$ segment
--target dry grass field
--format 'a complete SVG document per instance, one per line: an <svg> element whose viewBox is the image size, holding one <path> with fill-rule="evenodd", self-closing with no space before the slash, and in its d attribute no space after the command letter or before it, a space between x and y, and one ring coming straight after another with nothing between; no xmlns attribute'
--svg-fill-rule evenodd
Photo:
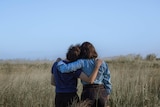
<svg viewBox="0 0 160 107"><path fill-rule="evenodd" d="M0 61L0 107L54 107L54 99L55 95L54 91L54 87L50 85L50 70L53 62L47 61L23 61ZM113 89L110 98L110 107L160 107L160 61L133 60L111 60L107 61L108 65L111 72L111 77L112 85ZM80 104L73 104L72 107L86 107L85 102ZM82 87L79 81L78 88L78 94L81 94Z"/></svg>

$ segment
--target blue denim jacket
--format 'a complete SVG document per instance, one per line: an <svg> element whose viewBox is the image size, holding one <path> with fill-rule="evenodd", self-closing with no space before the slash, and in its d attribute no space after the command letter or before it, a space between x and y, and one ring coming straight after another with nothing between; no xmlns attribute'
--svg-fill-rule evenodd
<svg viewBox="0 0 160 107"><path fill-rule="evenodd" d="M96 63L95 59L80 59L76 61L68 64L66 64L62 61L59 61L57 65L58 70L63 73L72 72L77 70L78 69L82 69L84 73L88 76L90 76L95 67ZM103 61L102 65L101 65L98 73L96 78L94 82L94 84L104 84L105 87L107 91L107 93L110 93L111 91L111 83L110 79L111 79L110 75L110 71L109 71L107 63ZM82 81L82 83L83 85L88 84L87 82Z"/></svg>

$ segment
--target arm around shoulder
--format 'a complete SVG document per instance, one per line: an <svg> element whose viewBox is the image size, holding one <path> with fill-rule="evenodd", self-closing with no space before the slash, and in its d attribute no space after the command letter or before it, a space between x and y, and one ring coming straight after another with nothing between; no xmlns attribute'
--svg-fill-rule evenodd
<svg viewBox="0 0 160 107"><path fill-rule="evenodd" d="M83 72L81 73L80 78L82 80L87 82L91 84L93 84L95 79L96 79L99 69L102 63L102 60L99 59L96 61L96 65L92 73L89 77Z"/></svg>
<svg viewBox="0 0 160 107"><path fill-rule="evenodd" d="M67 64L62 61L62 60L58 62L57 67L58 70L62 73L67 73L75 71L83 67L84 65L82 60L80 59L78 60Z"/></svg>

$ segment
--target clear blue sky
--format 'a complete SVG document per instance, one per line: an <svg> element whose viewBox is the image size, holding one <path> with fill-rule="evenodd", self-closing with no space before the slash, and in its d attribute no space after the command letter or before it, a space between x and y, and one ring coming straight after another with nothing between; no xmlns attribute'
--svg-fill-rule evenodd
<svg viewBox="0 0 160 107"><path fill-rule="evenodd" d="M98 57L108 57L131 54L139 54L143 56L148 55L146 54L154 53L158 56L160 56L160 0L0 0L0 59L14 59L18 58L29 59L54 59L58 57L65 57L68 47L72 44L82 43L82 42L87 41L92 42L100 56Z"/></svg>

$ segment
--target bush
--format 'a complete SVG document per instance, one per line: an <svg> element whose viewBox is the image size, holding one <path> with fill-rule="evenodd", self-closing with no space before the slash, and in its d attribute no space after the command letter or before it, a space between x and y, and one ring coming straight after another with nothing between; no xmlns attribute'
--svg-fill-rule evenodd
<svg viewBox="0 0 160 107"><path fill-rule="evenodd" d="M156 60L156 55L154 54L149 54L146 56L146 60L147 60L151 61Z"/></svg>

